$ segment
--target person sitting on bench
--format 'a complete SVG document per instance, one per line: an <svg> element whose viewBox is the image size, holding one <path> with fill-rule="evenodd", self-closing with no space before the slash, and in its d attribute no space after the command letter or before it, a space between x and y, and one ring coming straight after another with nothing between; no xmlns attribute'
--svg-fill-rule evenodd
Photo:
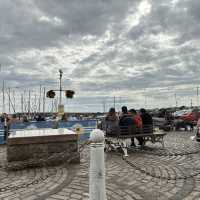
<svg viewBox="0 0 200 200"><path fill-rule="evenodd" d="M131 114L128 113L128 110L126 106L123 106L122 109L122 114L119 121L120 133L120 134L124 135L131 134L132 132L132 127L134 126L134 122ZM135 146L134 140L133 140L131 145L134 146Z"/></svg>
<svg viewBox="0 0 200 200"><path fill-rule="evenodd" d="M148 133L153 133L153 120L151 115L143 108L141 109L140 110L141 115L140 115L142 119L143 129L143 133L146 134L144 133L150 134Z"/></svg>
<svg viewBox="0 0 200 200"><path fill-rule="evenodd" d="M132 116L133 120L134 123L136 127L136 131L134 132L137 134L141 134L142 132L143 123L142 125L142 119L138 113L137 113L135 109L130 109L129 112ZM140 145L142 146L144 142L144 141L143 137L136 137L139 143L139 145ZM136 144L134 142L134 138L131 138L132 144Z"/></svg>
<svg viewBox="0 0 200 200"><path fill-rule="evenodd" d="M110 109L105 119L105 123L106 133L108 135L117 135L119 126L119 119L115 111L115 108L110 108Z"/></svg>

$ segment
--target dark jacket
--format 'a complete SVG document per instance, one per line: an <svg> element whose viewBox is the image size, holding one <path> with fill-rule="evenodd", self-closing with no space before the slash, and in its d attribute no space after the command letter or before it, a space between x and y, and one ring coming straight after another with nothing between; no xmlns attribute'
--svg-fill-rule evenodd
<svg viewBox="0 0 200 200"><path fill-rule="evenodd" d="M153 133L153 121L152 116L148 113L145 113L141 114L141 115L143 126L143 133L148 133L146 134Z"/></svg>
<svg viewBox="0 0 200 200"><path fill-rule="evenodd" d="M153 125L153 121L152 116L148 113L143 113L145 114L141 114L142 121L143 125Z"/></svg>
<svg viewBox="0 0 200 200"><path fill-rule="evenodd" d="M119 122L119 121L116 115L112 116L110 115L109 117L109 115L105 118L105 122L106 134L113 134L113 135L117 134L118 129L119 125L118 126Z"/></svg>
<svg viewBox="0 0 200 200"><path fill-rule="evenodd" d="M134 124L134 123L132 115L127 114L123 114L120 119L119 123L120 129L120 134L124 135L128 134L132 134L133 131L132 131Z"/></svg>
<svg viewBox="0 0 200 200"><path fill-rule="evenodd" d="M123 114L121 118L120 117L119 126L130 126L134 124L133 117L131 115L127 114Z"/></svg>

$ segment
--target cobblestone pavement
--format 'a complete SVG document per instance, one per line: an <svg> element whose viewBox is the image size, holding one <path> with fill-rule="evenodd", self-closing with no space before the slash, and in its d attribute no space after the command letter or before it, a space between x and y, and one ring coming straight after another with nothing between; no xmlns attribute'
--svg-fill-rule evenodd
<svg viewBox="0 0 200 200"><path fill-rule="evenodd" d="M109 200L196 200L200 200L200 144L190 138L195 134L191 132L170 132L165 138L165 149L162 149L161 145L148 143L144 150L132 149L129 152L129 157L124 160L118 152L109 152L105 154L106 162L106 176L107 198ZM0 199L5 200L13 199L20 200L28 200L41 199L52 200L84 200L89 199L88 194L88 178L89 148L86 148L82 154L80 165L76 165L52 167L48 167L15 171L7 171L3 168L6 158L6 146L0 146Z"/></svg>

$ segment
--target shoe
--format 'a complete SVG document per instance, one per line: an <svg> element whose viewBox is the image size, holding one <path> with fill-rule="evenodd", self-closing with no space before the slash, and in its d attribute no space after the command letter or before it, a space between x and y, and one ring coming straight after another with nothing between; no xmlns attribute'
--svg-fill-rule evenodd
<svg viewBox="0 0 200 200"><path fill-rule="evenodd" d="M136 147L135 143L131 143L130 147L131 146L132 147Z"/></svg>
<svg viewBox="0 0 200 200"><path fill-rule="evenodd" d="M145 142L143 142L138 144L141 146L144 146L145 144Z"/></svg>

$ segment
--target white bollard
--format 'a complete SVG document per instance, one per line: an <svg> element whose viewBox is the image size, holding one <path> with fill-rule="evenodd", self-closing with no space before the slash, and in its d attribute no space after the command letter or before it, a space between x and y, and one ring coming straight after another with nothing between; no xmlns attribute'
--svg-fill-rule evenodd
<svg viewBox="0 0 200 200"><path fill-rule="evenodd" d="M98 129L96 129L92 131L90 135L90 140L91 144L90 145L90 162L89 181L89 200L106 200L106 196L105 179L105 172L104 153L104 132Z"/></svg>

